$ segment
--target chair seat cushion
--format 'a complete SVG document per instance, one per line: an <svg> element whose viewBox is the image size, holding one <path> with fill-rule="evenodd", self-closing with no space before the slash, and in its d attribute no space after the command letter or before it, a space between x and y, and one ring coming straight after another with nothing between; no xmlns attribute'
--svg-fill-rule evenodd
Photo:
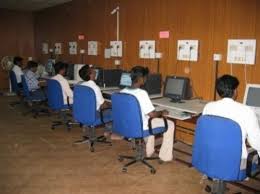
<svg viewBox="0 0 260 194"><path fill-rule="evenodd" d="M106 109L108 110L103 111L103 119L104 123L112 122L112 114L111 109ZM101 120L100 112L98 110L96 116L97 114L97 117L95 123L94 122L93 126L97 126L103 124Z"/></svg>
<svg viewBox="0 0 260 194"><path fill-rule="evenodd" d="M43 91L39 89L40 90L36 90L30 93L30 96L26 96L25 99L26 101L39 102L47 100L46 96Z"/></svg>
<svg viewBox="0 0 260 194"><path fill-rule="evenodd" d="M153 128L152 131L154 135L156 135L164 132L165 130L165 128L163 127L159 127L157 128ZM150 130L144 130L143 133L143 137L146 137L151 135L149 131Z"/></svg>

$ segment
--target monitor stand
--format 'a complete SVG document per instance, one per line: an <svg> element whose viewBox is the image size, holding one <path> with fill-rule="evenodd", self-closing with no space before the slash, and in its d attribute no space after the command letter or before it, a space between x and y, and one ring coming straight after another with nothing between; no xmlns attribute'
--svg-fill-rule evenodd
<svg viewBox="0 0 260 194"><path fill-rule="evenodd" d="M176 98L171 98L171 101L169 102L176 103L183 103L185 102L180 99Z"/></svg>

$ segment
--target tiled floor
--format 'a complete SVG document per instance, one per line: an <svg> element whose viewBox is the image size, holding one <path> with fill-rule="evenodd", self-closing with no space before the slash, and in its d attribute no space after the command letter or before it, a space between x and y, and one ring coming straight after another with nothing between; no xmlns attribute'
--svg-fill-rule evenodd
<svg viewBox="0 0 260 194"><path fill-rule="evenodd" d="M24 116L20 113L25 109L21 106L12 109L7 105L11 98L5 97L0 97L0 129L1 133L0 140L0 194L74 194L97 193L137 193L148 193L199 194L205 193L203 190L206 184L200 184L201 176L195 169L189 168L181 163L175 161L161 165L154 161L152 163L157 170L156 175L151 175L148 169L142 165L138 165L130 167L127 173L121 173L122 164L117 159L117 155L122 153L131 154L131 147L129 143L125 141L113 141L113 146L101 145L97 145L94 153L89 152L87 145L73 145L72 142L80 138L82 130L78 127L74 127L70 133L61 127L53 131L50 128L51 120L55 120L55 118L49 117L42 117L34 120L30 115Z"/></svg>

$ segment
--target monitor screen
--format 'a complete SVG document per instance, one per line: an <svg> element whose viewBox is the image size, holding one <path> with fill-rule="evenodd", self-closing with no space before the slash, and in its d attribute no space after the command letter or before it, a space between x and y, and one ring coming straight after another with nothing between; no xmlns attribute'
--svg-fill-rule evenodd
<svg viewBox="0 0 260 194"><path fill-rule="evenodd" d="M79 70L84 66L86 65L84 64L74 64L74 80L79 81L83 81L79 75Z"/></svg>
<svg viewBox="0 0 260 194"><path fill-rule="evenodd" d="M94 69L96 72L95 80L97 80L99 76L99 69Z"/></svg>
<svg viewBox="0 0 260 194"><path fill-rule="evenodd" d="M121 73L122 75L122 70L118 69L104 69L103 72L103 80L102 78L103 82L103 86L104 85L107 87L118 87L120 83Z"/></svg>
<svg viewBox="0 0 260 194"><path fill-rule="evenodd" d="M247 84L244 97L244 104L245 104L249 106L258 107L260 107L260 84Z"/></svg>
<svg viewBox="0 0 260 194"><path fill-rule="evenodd" d="M67 79L72 80L74 80L74 64L69 64L67 69L66 74Z"/></svg>
<svg viewBox="0 0 260 194"><path fill-rule="evenodd" d="M143 89L145 89L148 93L149 95L156 94L161 94L161 74L157 73L152 73L147 76L147 79L143 87Z"/></svg>
<svg viewBox="0 0 260 194"><path fill-rule="evenodd" d="M130 87L132 85L132 81L131 78L130 73L122 73L121 75L120 82L120 86L125 87Z"/></svg>
<svg viewBox="0 0 260 194"><path fill-rule="evenodd" d="M166 82L164 90L164 95L165 97L169 97L177 101L188 98L187 97L187 90L189 86L189 78L183 77L169 76L166 78Z"/></svg>

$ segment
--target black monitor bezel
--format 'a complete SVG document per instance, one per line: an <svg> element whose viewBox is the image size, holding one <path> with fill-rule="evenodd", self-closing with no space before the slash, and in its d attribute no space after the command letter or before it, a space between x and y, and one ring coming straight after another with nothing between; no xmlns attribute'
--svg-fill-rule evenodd
<svg viewBox="0 0 260 194"><path fill-rule="evenodd" d="M189 79L188 77L174 76L166 76L164 87L164 89L163 93L164 97L167 97L173 99L181 100L186 99L187 95L187 91L189 86ZM166 94L166 87L169 79L177 79L184 80L184 86L182 90L182 94L180 95L170 94Z"/></svg>

